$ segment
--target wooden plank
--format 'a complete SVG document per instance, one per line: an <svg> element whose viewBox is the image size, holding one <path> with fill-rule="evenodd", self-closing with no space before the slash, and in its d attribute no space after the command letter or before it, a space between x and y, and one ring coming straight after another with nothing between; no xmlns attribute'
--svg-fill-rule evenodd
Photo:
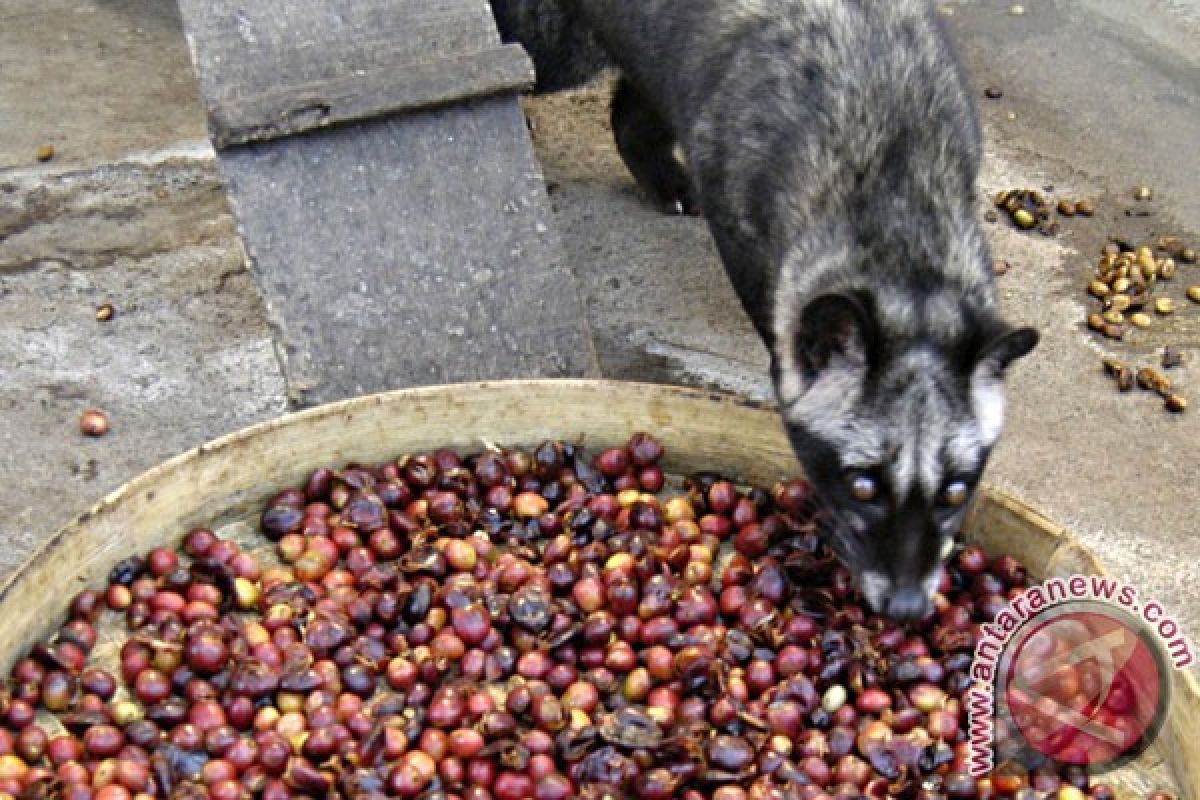
<svg viewBox="0 0 1200 800"><path fill-rule="evenodd" d="M250 4L237 0L180 0L186 34L205 98L211 106L234 98L267 94L282 87L309 85L385 69L395 70L400 81L404 65L427 63L445 57L486 51L501 45L487 0L284 0Z"/></svg>
<svg viewBox="0 0 1200 800"><path fill-rule="evenodd" d="M479 52L408 66L402 69L387 68L306 84L295 84L261 93L213 101L209 117L213 141L218 148L279 137L317 128L363 120L400 112L426 109L507 92L518 92L532 87L534 82L533 64L523 49L514 44Z"/></svg>
<svg viewBox="0 0 1200 800"><path fill-rule="evenodd" d="M244 4L234 0L181 0L188 40L208 106L213 143L219 147L299 132L303 130L528 88L534 81L532 64L519 46L501 45L487 0L360 0L351 4L318 0L285 0L275 3Z"/></svg>
<svg viewBox="0 0 1200 800"><path fill-rule="evenodd" d="M595 374L595 361L574 278L566 264L520 108L513 97L500 97L429 112L335 128L221 152L221 162L255 276L282 344L284 367L294 403L306 405L397 387L516 376L549 377Z"/></svg>

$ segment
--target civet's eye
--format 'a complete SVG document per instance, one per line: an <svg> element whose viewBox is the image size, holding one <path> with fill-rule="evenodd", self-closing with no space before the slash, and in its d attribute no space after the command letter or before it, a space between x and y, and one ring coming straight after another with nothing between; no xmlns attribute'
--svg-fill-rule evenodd
<svg viewBox="0 0 1200 800"><path fill-rule="evenodd" d="M862 502L870 502L876 499L879 491L878 482L867 474L857 473L850 476L850 484L851 492L854 498Z"/></svg>
<svg viewBox="0 0 1200 800"><path fill-rule="evenodd" d="M944 488L941 495L941 502L944 506L951 507L960 507L967 501L969 494L969 489L965 482L961 481L953 481Z"/></svg>

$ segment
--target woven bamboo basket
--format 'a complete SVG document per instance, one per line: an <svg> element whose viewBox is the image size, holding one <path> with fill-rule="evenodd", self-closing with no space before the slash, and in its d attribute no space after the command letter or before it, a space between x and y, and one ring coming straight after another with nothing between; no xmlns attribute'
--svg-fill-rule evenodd
<svg viewBox="0 0 1200 800"><path fill-rule="evenodd" d="M37 640L51 632L64 617L66 600L85 586L101 586L115 561L160 545L175 545L191 526L246 526L273 492L302 482L314 467L355 461L369 463L443 446L477 450L485 444L530 445L552 437L584 441L590 449L624 442L634 430L650 431L667 446L666 471L681 474L701 469L718 470L747 482L766 484L800 473L775 411L724 394L648 384L582 381L512 381L411 389L354 399L286 416L226 436L178 456L136 477L55 535L0 587L0 667L6 669ZM1071 534L1017 499L984 486L964 526L964 535L994 552L1008 552L1022 560L1037 578L1105 573L1101 562ZM1136 797L1169 781L1182 797L1200 798L1200 691L1191 672L1175 673L1172 708L1157 744L1137 762L1102 779L1116 785L1122 797Z"/></svg>

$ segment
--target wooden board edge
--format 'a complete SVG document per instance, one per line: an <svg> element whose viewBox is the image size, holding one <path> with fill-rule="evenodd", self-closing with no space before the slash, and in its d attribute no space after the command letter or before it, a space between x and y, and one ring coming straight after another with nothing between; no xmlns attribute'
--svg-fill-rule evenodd
<svg viewBox="0 0 1200 800"><path fill-rule="evenodd" d="M296 135L303 132L405 113L431 109L505 93L518 93L533 87L535 79L533 63L523 48L516 44L417 64L405 64L348 75L324 81L280 87L272 92L210 100L209 114L210 133L215 147L220 149Z"/></svg>

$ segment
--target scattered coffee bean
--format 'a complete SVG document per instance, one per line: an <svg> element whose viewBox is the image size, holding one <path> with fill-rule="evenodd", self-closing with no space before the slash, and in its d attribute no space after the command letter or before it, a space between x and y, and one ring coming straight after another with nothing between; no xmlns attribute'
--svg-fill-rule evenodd
<svg viewBox="0 0 1200 800"><path fill-rule="evenodd" d="M1142 312L1136 312L1129 316L1129 322L1134 326L1140 328L1147 328L1152 324L1151 319L1148 315Z"/></svg>
<svg viewBox="0 0 1200 800"><path fill-rule="evenodd" d="M95 312L95 319L98 321L106 321L111 320L115 313L115 307L110 303L104 303L97 308Z"/></svg>
<svg viewBox="0 0 1200 800"><path fill-rule="evenodd" d="M1151 187L1147 185L1140 185L1134 191L1134 198L1139 201L1150 201L1153 197L1153 191Z"/></svg>
<svg viewBox="0 0 1200 800"><path fill-rule="evenodd" d="M1185 397L1179 394L1173 393L1165 398L1164 406L1169 411L1175 413L1181 413L1185 411L1187 407L1187 401Z"/></svg>
<svg viewBox="0 0 1200 800"><path fill-rule="evenodd" d="M1075 210L1077 214L1088 217L1092 217L1096 211L1094 201L1087 199L1079 200L1075 205Z"/></svg>
<svg viewBox="0 0 1200 800"><path fill-rule="evenodd" d="M1171 346L1164 348L1161 358L1161 364L1163 368L1168 369L1181 366L1184 362L1183 352L1176 348Z"/></svg>
<svg viewBox="0 0 1200 800"><path fill-rule="evenodd" d="M1036 228L1045 235L1055 235L1058 230L1057 222L1050 219L1053 207L1041 191L1030 189L1010 189L998 193L994 199L995 207L1006 212L1015 226L1023 230L1030 230Z"/></svg>
<svg viewBox="0 0 1200 800"><path fill-rule="evenodd" d="M993 273L998 276L1002 276L1008 273L1010 269L1010 265L1008 261L1004 260L997 260L993 262Z"/></svg>
<svg viewBox="0 0 1200 800"><path fill-rule="evenodd" d="M85 435L92 437L101 437L108 433L110 425L107 415L101 409L91 408L84 411L81 416L79 422L79 430Z"/></svg>
<svg viewBox="0 0 1200 800"><path fill-rule="evenodd" d="M1091 294L1098 298L1104 298L1108 296L1113 292L1109 285L1099 280L1094 280L1089 285L1088 289Z"/></svg>
<svg viewBox="0 0 1200 800"><path fill-rule="evenodd" d="M1155 300L1154 307L1155 311L1161 315L1169 315L1175 311L1175 305L1173 300L1169 297L1160 297Z"/></svg>
<svg viewBox="0 0 1200 800"><path fill-rule="evenodd" d="M1200 285L1192 285L1186 291L1186 295L1192 302L1200 304Z"/></svg>
<svg viewBox="0 0 1200 800"><path fill-rule="evenodd" d="M1164 375L1152 367L1143 367L1137 371L1136 375L1137 385L1145 390L1153 391L1165 397L1170 394L1173 388L1172 381Z"/></svg>
<svg viewBox="0 0 1200 800"><path fill-rule="evenodd" d="M1178 258L1184 250L1186 245L1181 237L1175 236L1161 236L1158 240L1156 245L1158 249L1165 251L1171 257Z"/></svg>
<svg viewBox="0 0 1200 800"><path fill-rule="evenodd" d="M1146 246L1141 246L1136 251L1137 264L1143 271L1148 273L1157 271L1157 264L1152 249Z"/></svg>
<svg viewBox="0 0 1200 800"><path fill-rule="evenodd" d="M53 145L45 144L38 147L35 155L37 160L40 162L46 162L54 158L56 151Z"/></svg>
<svg viewBox="0 0 1200 800"><path fill-rule="evenodd" d="M1115 380L1119 391L1124 392L1128 392L1133 388L1135 381L1134 373L1129 366L1115 359L1107 358L1103 362L1106 373Z"/></svg>
<svg viewBox="0 0 1200 800"><path fill-rule="evenodd" d="M1071 217L1075 216L1077 212L1077 204L1069 200L1063 199L1057 205L1057 210L1062 216Z"/></svg>

